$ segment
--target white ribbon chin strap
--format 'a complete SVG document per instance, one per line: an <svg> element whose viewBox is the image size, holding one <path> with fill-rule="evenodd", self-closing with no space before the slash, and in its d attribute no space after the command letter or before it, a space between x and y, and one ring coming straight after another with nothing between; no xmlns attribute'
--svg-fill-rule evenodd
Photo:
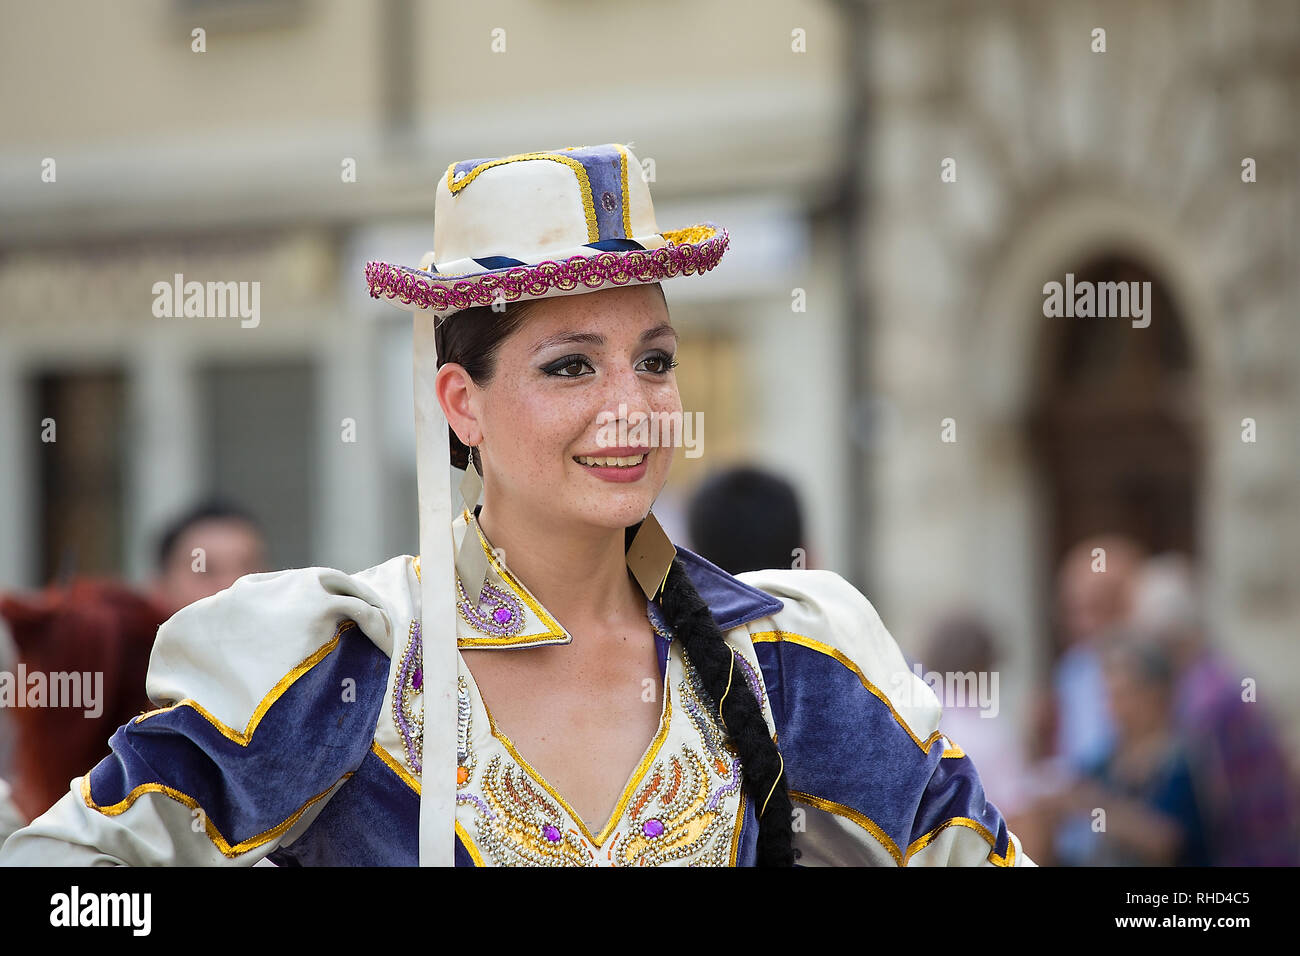
<svg viewBox="0 0 1300 956"><path fill-rule="evenodd" d="M419 827L419 861L421 866L454 866L454 850L456 758L455 737L458 677L454 585L454 545L451 524L451 471L447 420L435 396L434 381L438 369L434 313L414 312L413 357L421 583L420 592L420 630L422 663L423 733Z"/></svg>

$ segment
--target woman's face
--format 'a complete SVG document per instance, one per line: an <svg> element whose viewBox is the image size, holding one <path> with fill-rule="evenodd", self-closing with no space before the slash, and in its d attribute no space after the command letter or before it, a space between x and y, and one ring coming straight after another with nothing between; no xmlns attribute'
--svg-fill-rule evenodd
<svg viewBox="0 0 1300 956"><path fill-rule="evenodd" d="M671 423L680 423L681 402L672 365L677 342L661 292L645 284L542 300L498 350L495 373L486 388L471 387L469 402L477 422L485 481L485 507L548 516L570 528L575 522L607 528L625 528L643 519L666 481L673 454Z"/></svg>

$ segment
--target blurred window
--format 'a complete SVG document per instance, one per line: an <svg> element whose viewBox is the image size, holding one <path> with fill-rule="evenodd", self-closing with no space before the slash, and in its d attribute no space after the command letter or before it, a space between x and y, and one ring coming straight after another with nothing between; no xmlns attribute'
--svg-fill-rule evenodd
<svg viewBox="0 0 1300 956"><path fill-rule="evenodd" d="M315 515L316 444L320 439L316 417L315 372L311 363L305 360L268 364L210 364L200 372L205 433L203 442L207 487L196 491L196 496L216 496L248 508L264 525L271 568L312 566L312 522ZM341 432L334 433L333 440L341 440Z"/></svg>
<svg viewBox="0 0 1300 956"><path fill-rule="evenodd" d="M74 574L118 575L124 572L124 508L126 428L125 413L125 379L121 370L62 370L37 374L34 381L35 409L41 430L35 432L40 553L40 583L45 583ZM44 420L53 419L52 433Z"/></svg>

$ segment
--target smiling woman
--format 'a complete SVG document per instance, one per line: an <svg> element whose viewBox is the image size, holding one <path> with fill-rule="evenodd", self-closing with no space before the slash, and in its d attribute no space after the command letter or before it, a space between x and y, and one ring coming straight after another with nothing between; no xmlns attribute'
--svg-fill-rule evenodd
<svg viewBox="0 0 1300 956"><path fill-rule="evenodd" d="M111 755L80 779L53 809L4 844L0 863L301 864L614 865L1023 865L1029 863L963 751L938 730L940 707L863 596L832 571L773 569L732 576L666 538L651 509L667 478L675 442L609 439L609 423L682 418L674 367L677 339L660 282L713 269L730 239L712 222L660 233L639 164L625 145L607 144L452 163L438 186L433 249L419 268L370 263L370 292L415 312L421 551L353 575L317 568L245 576L227 591L180 611L160 629L147 689L157 706L114 734ZM451 512L446 458L465 469L463 509Z"/></svg>

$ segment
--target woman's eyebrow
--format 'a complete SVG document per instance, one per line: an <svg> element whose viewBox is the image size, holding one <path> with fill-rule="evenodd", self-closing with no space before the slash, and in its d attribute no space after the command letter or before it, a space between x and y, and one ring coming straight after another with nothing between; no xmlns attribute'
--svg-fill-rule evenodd
<svg viewBox="0 0 1300 956"><path fill-rule="evenodd" d="M605 345L605 336L592 332L568 331L555 334L544 338L533 347L532 353L536 353L553 346L569 344L579 344L597 346ZM675 340L679 337L674 327L667 323L663 323L641 333L639 341L644 342L669 333Z"/></svg>
<svg viewBox="0 0 1300 956"><path fill-rule="evenodd" d="M596 346L602 346L605 342L604 337L597 333L570 331L555 334L544 338L533 347L532 352L536 353L553 346L564 344L584 344Z"/></svg>
<svg viewBox="0 0 1300 956"><path fill-rule="evenodd" d="M662 335L669 334L676 340L678 339L678 334L675 328L669 324L663 323L645 331L641 335L639 341L644 342L658 337Z"/></svg>

